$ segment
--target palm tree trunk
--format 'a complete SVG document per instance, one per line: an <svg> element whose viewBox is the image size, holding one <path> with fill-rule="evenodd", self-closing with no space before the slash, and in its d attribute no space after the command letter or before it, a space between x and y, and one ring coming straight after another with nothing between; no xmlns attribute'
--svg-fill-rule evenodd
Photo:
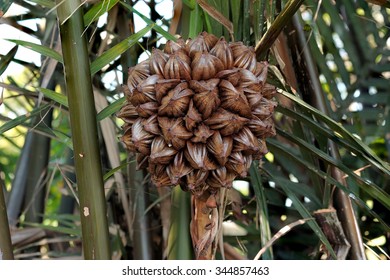
<svg viewBox="0 0 390 280"><path fill-rule="evenodd" d="M77 183L80 205L84 255L86 259L111 259L110 251L105 196L98 141L96 114L91 81L90 68L86 39L83 33L84 28L81 4L80 0L69 0L64 2L59 0L57 9L62 43L62 50L64 61L66 85L69 105L69 111L74 152Z"/></svg>

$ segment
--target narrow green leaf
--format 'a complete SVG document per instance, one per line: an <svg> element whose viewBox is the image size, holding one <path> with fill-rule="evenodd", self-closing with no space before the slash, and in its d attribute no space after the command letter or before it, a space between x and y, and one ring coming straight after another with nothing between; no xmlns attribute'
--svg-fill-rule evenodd
<svg viewBox="0 0 390 280"><path fill-rule="evenodd" d="M70 136L62 132L57 130L53 130L52 132L54 133L57 138L57 140L61 143L65 144L69 149L73 151L73 144L72 140Z"/></svg>
<svg viewBox="0 0 390 280"><path fill-rule="evenodd" d="M60 93L44 88L38 87L37 89L45 96L58 103L62 105L63 106L68 107L68 101L66 96Z"/></svg>
<svg viewBox="0 0 390 280"><path fill-rule="evenodd" d="M253 186L254 191L258 209L259 209L260 231L260 236L261 246L263 247L272 239L271 232L269 221L270 221L269 217L266 197L264 187L261 180L261 176L258 169L254 166L257 166L259 162L255 161L250 168L250 175ZM270 247L263 253L263 260L273 260L273 254L272 247Z"/></svg>
<svg viewBox="0 0 390 280"><path fill-rule="evenodd" d="M242 35L240 31L239 33L240 27L239 29L240 24L240 20L242 19L240 15L241 15L241 0L231 0L231 13L232 17L234 34L235 40L241 41L242 37Z"/></svg>
<svg viewBox="0 0 390 280"><path fill-rule="evenodd" d="M350 141L347 139L340 137L341 132L336 129L332 130L322 125L319 125L318 121L314 119L310 111L305 111L299 112L280 105L276 109L277 111L282 113L286 116L288 116L300 122L310 129L312 129L313 133L317 133L322 135L324 139L329 139L340 145L345 148L350 152L355 154L363 160L365 160L385 173L389 172L381 162L377 162L376 159L367 154L364 149L361 148L359 144L354 141Z"/></svg>
<svg viewBox="0 0 390 280"><path fill-rule="evenodd" d="M106 107L97 114L97 121L100 121L113 114L119 111L120 107L121 108L125 101L126 100L125 97L123 97L115 101Z"/></svg>
<svg viewBox="0 0 390 280"><path fill-rule="evenodd" d="M188 6L191 10L195 9L196 1L197 0L182 0L183 3Z"/></svg>
<svg viewBox="0 0 390 280"><path fill-rule="evenodd" d="M61 233L66 234L77 236L81 237L81 230L79 229L75 229L66 227L62 227L45 225L37 223L24 222L23 224L47 230Z"/></svg>
<svg viewBox="0 0 390 280"><path fill-rule="evenodd" d="M65 214L49 213L51 214L46 214L42 216L46 219L59 220L68 220L74 222L78 222L80 221L80 217L79 215L71 214Z"/></svg>
<svg viewBox="0 0 390 280"><path fill-rule="evenodd" d="M314 146L293 135L281 130L277 128L277 134L291 141L296 144L301 148L306 150L310 152L314 155L320 158L329 164L336 167L345 173L349 176L355 179L360 187L366 192L383 204L386 208L390 209L390 197L388 193L387 193L372 182L365 179L357 175L350 169L341 162L332 157L320 150Z"/></svg>
<svg viewBox="0 0 390 280"><path fill-rule="evenodd" d="M105 181L112 176L113 176L113 174L122 169L126 167L129 163L134 162L132 161L125 161L125 162L118 166L112 169L105 174L104 173L103 180Z"/></svg>
<svg viewBox="0 0 390 280"><path fill-rule="evenodd" d="M313 173L321 177L328 184L333 185L337 187L343 191L360 207L375 218L384 226L387 231L390 231L390 226L386 224L381 217L369 208L359 195L354 192L340 183L332 177L327 173L319 169L313 165L309 162L302 159L291 152L291 148L284 146L279 142L272 139L267 139L267 145L272 153L281 161L285 160L285 157L295 160L295 164L300 166L308 171ZM265 168L266 171L269 171L269 168Z"/></svg>
<svg viewBox="0 0 390 280"><path fill-rule="evenodd" d="M43 111L47 109L51 106L53 106L50 104L46 104L36 108L24 115L19 116L12 120L7 122L1 126L0 127L0 134L2 134L11 129L26 122L29 119L35 116L40 114Z"/></svg>
<svg viewBox="0 0 390 280"><path fill-rule="evenodd" d="M94 61L91 64L91 75L95 74L105 66L113 61L123 53L133 46L138 43L138 42L146 33L152 29L153 25L149 25L135 34L134 34L130 36L126 39L111 48L104 53Z"/></svg>
<svg viewBox="0 0 390 280"><path fill-rule="evenodd" d="M10 39L6 39L9 41L21 46L25 47L34 51L40 54L54 59L61 63L63 63L63 59L61 55L61 54L56 51L45 46L36 44L31 42L20 40Z"/></svg>
<svg viewBox="0 0 390 280"><path fill-rule="evenodd" d="M86 27L90 25L93 22L99 19L100 16L109 11L120 1L118 0L109 0L107 1L100 1L97 3L90 9L88 11L84 16L84 26Z"/></svg>
<svg viewBox="0 0 390 280"><path fill-rule="evenodd" d="M246 12L250 10L249 4L249 0L243 0L243 11L244 11L243 15L242 24L243 24L242 35L243 35L242 40L244 43L244 44L249 45L250 43L251 22L251 21L249 12Z"/></svg>
<svg viewBox="0 0 390 280"><path fill-rule="evenodd" d="M321 229L310 213L303 204L297 197L290 189L283 185L281 185L282 189L285 191L289 198L293 201L293 205L298 212L300 213L303 218L308 219L307 223L326 247L334 259L338 259L330 243Z"/></svg>
<svg viewBox="0 0 390 280"><path fill-rule="evenodd" d="M18 47L18 45L17 45L11 49L6 55L1 58L0 63L0 76L2 75L7 68L10 63L14 57L17 51Z"/></svg>
<svg viewBox="0 0 390 280"><path fill-rule="evenodd" d="M131 6L123 2L120 2L120 4L129 10L136 14L140 17L149 25L151 25L154 30L168 40L176 41L177 39L177 38L165 30L160 26L156 24L156 23L136 10Z"/></svg>
<svg viewBox="0 0 390 280"><path fill-rule="evenodd" d="M203 12L201 8L200 8L198 4L196 4L195 9L190 11L190 21L189 34L189 38L195 38L203 29Z"/></svg>
<svg viewBox="0 0 390 280"><path fill-rule="evenodd" d="M323 232L317 223L314 219L310 212L298 198L291 189L291 187L288 187L284 184L288 184L289 181L281 181L279 176L270 171L268 171L272 178L283 190L292 201L294 207L301 215L305 219L309 219L307 223L313 231L318 237L326 247L334 259L338 259L331 245Z"/></svg>
<svg viewBox="0 0 390 280"><path fill-rule="evenodd" d="M295 104L308 111L321 121L325 123L329 128L337 132L344 138L354 144L368 157L373 159L374 166L375 166L388 175L390 175L390 166L382 160L374 153L372 151L369 147L360 140L354 136L341 125L336 122L315 108L306 103L298 97L285 91L281 90L280 93L284 96L293 101Z"/></svg>

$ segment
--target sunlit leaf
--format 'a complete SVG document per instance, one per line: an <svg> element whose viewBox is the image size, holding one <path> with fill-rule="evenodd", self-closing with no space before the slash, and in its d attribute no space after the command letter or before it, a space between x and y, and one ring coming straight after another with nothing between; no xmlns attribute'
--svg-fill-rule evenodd
<svg viewBox="0 0 390 280"><path fill-rule="evenodd" d="M40 54L54 59L61 63L63 63L63 59L61 54L54 50L48 47L41 45L36 44L31 42L20 40L10 39L6 39L9 41L21 46L25 47L34 51Z"/></svg>
<svg viewBox="0 0 390 280"><path fill-rule="evenodd" d="M94 61L91 64L91 74L93 75L95 74L105 66L113 61L117 58L123 53L136 44L137 44L140 39L149 31L153 28L153 25L149 25L138 32L130 36L126 39L111 48L104 53Z"/></svg>
<svg viewBox="0 0 390 280"><path fill-rule="evenodd" d="M0 127L0 134L1 134L15 127L24 123L28 120L35 116L39 115L39 114L53 105L50 104L46 104L36 108L24 115L19 116L12 120L5 123L1 126Z"/></svg>
<svg viewBox="0 0 390 280"><path fill-rule="evenodd" d="M123 2L120 2L120 4L129 10L141 17L148 25L152 26L154 30L168 40L176 41L176 37L171 34L163 29L162 27L158 25L147 17L139 12L135 9L129 5Z"/></svg>
<svg viewBox="0 0 390 280"><path fill-rule="evenodd" d="M68 101L66 96L62 94L45 88L40 88L39 86L38 90L43 93L43 95L56 102L63 106L68 107Z"/></svg>
<svg viewBox="0 0 390 280"><path fill-rule="evenodd" d="M93 22L99 19L99 17L105 13L106 13L112 9L120 0L110 0L106 1L99 1L90 9L88 11L84 16L84 26L88 26Z"/></svg>
<svg viewBox="0 0 390 280"><path fill-rule="evenodd" d="M99 112L97 116L97 120L100 121L113 114L117 112L119 112L120 108L121 108L125 101L125 97L123 97L115 101L109 105Z"/></svg>

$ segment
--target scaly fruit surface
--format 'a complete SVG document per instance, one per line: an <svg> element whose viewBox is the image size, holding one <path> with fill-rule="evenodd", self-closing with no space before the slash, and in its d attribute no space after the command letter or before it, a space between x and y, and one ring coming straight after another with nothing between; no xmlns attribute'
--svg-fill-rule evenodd
<svg viewBox="0 0 390 280"><path fill-rule="evenodd" d="M194 39L184 42L181 38L176 42L168 41L164 50L153 49L150 59L130 68L128 82L124 89L127 101L117 115L124 121L122 140L129 151L137 153L138 168L146 168L151 174L152 180L157 187L180 185L183 190L189 191L198 196L213 197L221 187L230 188L234 179L247 176L249 167L254 159L259 159L267 152L265 138L275 135L275 131L272 116L276 103L271 100L277 90L266 82L268 67L268 62L257 62L253 48L245 46L242 42L229 43L223 38L218 39L214 35L203 32ZM216 207L215 202L207 204Z"/></svg>

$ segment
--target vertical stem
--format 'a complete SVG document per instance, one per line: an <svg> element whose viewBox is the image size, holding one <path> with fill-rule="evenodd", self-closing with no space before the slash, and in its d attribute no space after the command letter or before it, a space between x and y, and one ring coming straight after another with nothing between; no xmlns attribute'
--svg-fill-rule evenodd
<svg viewBox="0 0 390 280"><path fill-rule="evenodd" d="M25 216L25 222L34 222L38 223L42 222L45 205L44 199L45 199L47 185L44 182L47 175L50 150L50 138L32 131L28 132L33 134L32 141L32 145L33 149L30 151L29 164L28 169L23 172L27 172L25 197L24 201L26 211ZM42 112L44 116L41 120L41 117L37 118L36 123L40 122L47 127L51 127L52 113L52 109L49 109Z"/></svg>
<svg viewBox="0 0 390 280"><path fill-rule="evenodd" d="M76 174L80 206L84 255L86 259L111 259L106 211L106 205L102 175L100 154L99 153L96 114L91 81L90 68L86 39L83 34L83 15L80 0L69 0L65 1L57 0L58 6L57 10L62 42L62 50L64 61L65 75L69 106L69 111L73 144L74 148Z"/></svg>
<svg viewBox="0 0 390 280"><path fill-rule="evenodd" d="M151 234L151 230L148 216L145 212L147 205L148 200L147 191L144 185L144 177L142 171L137 171L135 160L129 164L128 170L130 180L130 196L132 213L134 218L132 222L132 228L133 232L132 237L134 252L134 259L141 260L151 260L152 258Z"/></svg>
<svg viewBox="0 0 390 280"><path fill-rule="evenodd" d="M0 260L12 260L14 259L10 234L10 231L8 222L6 206L4 197L3 188L3 187L0 183Z"/></svg>
<svg viewBox="0 0 390 280"><path fill-rule="evenodd" d="M175 187L172 192L171 224L170 229L168 236L168 260L188 260L192 258L192 249L190 235L189 231L190 217L190 199L189 194L182 191L179 187Z"/></svg>
<svg viewBox="0 0 390 280"><path fill-rule="evenodd" d="M8 214L9 224L11 228L16 226L18 222L18 218L22 207L23 199L26 190L27 172L25 172L28 168L29 160L32 149L33 135L32 133L27 133L20 157L19 158L17 166L15 173L15 178L12 183L12 188L7 200L8 210Z"/></svg>
<svg viewBox="0 0 390 280"><path fill-rule="evenodd" d="M255 193L256 200L259 211L260 233L260 241L262 247L266 246L271 239L271 231L269 221L268 207L267 206L265 192L264 187L261 180L261 176L258 169L255 167L258 165L258 161L254 161L251 166L250 171L250 177L254 179L252 182ZM273 251L271 245L264 253L262 256L264 260L273 260Z"/></svg>

